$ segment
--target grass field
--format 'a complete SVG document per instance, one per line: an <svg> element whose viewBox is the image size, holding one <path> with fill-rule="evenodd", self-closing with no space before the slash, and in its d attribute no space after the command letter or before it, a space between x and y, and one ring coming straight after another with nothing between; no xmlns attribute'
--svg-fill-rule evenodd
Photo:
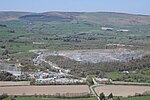
<svg viewBox="0 0 150 100"><path fill-rule="evenodd" d="M14 100L98 100L95 98L82 98L68 99L54 98L44 98L30 97L18 97ZM126 98L128 97L124 98L119 98L122 100L150 100L150 96L142 96L140 97L134 97ZM10 98L5 98L7 99L3 99L6 100L10 100Z"/></svg>
<svg viewBox="0 0 150 100"><path fill-rule="evenodd" d="M110 73L106 73L106 76L112 79L112 80L116 80L118 78L124 76L120 73L116 72L108 72Z"/></svg>
<svg viewBox="0 0 150 100"><path fill-rule="evenodd" d="M95 98L78 98L72 99L68 99L54 98L44 98L30 97L19 97L14 100L98 100ZM4 99L7 100L11 100L8 98Z"/></svg>
<svg viewBox="0 0 150 100"><path fill-rule="evenodd" d="M150 100L150 96L142 96L140 97L135 97L125 98L121 98L121 100Z"/></svg>
<svg viewBox="0 0 150 100"><path fill-rule="evenodd" d="M150 83L150 74L149 76L150 71L149 68L143 68L145 69L138 70L138 69L134 71L129 71L129 74L124 74L121 72L110 72L106 73L106 75L109 79L110 78L115 81L119 81L134 82L139 82Z"/></svg>

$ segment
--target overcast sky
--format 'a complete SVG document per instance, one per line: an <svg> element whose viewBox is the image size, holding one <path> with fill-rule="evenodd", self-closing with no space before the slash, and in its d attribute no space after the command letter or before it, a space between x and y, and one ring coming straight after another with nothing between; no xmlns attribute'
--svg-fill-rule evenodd
<svg viewBox="0 0 150 100"><path fill-rule="evenodd" d="M20 11L35 12L39 12L56 11L74 12L119 12L128 13L139 14L150 15L150 0L0 0L0 11Z"/></svg>

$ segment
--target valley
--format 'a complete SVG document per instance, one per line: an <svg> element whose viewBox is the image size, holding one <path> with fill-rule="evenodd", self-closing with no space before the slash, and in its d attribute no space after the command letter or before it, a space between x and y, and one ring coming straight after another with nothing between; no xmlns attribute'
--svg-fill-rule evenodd
<svg viewBox="0 0 150 100"><path fill-rule="evenodd" d="M125 81L131 83L125 85L133 85L134 82L141 86L135 86L134 91L142 89L141 96L144 91L149 91L150 76L150 50L150 16L120 13L107 12L49 12L41 13L19 12L0 12L0 82L0 93L2 94L6 92L11 95L35 95L35 92L30 90L38 90L38 95L44 95L53 97L58 96L60 91L54 91L53 85L57 90L64 89L66 98L73 90L78 90L77 94L86 88L85 92L87 93L80 97L86 97L95 100L95 98L91 98L95 94L91 92L96 90L98 96L103 92L108 95L111 92L106 89L110 88L114 95L115 96L123 96L128 97L131 93L133 97L136 92L128 93L126 91L130 91L130 87L123 86ZM126 89L125 93L119 94L121 90L118 89ZM97 86L101 85L94 90L89 86ZM18 89L22 90L26 90L18 94ZM40 87L43 88L44 92L40 91ZM53 92L51 96L48 91L48 90ZM115 86L117 93L113 92ZM149 85L142 88L144 84ZM119 81L119 87L117 83L115 83Z"/></svg>

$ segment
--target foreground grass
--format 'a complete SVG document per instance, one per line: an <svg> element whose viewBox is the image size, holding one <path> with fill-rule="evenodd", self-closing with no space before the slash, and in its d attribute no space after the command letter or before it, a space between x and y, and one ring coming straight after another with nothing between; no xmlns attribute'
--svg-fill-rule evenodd
<svg viewBox="0 0 150 100"><path fill-rule="evenodd" d="M79 98L69 99L55 98L45 98L31 97L18 97L14 99L17 100L97 100L97 98ZM139 97L129 97L131 98L123 97L119 99L121 100L150 100L150 96L143 96ZM10 98L6 98L5 100L10 100Z"/></svg>
<svg viewBox="0 0 150 100"><path fill-rule="evenodd" d="M31 97L18 97L14 99L17 100L98 100L95 98L80 98L68 99L54 98L45 98ZM6 98L8 99L4 99L6 100L10 100L10 98Z"/></svg>
<svg viewBox="0 0 150 100"><path fill-rule="evenodd" d="M142 96L140 97L135 97L125 98L121 98L121 100L150 100L150 96Z"/></svg>

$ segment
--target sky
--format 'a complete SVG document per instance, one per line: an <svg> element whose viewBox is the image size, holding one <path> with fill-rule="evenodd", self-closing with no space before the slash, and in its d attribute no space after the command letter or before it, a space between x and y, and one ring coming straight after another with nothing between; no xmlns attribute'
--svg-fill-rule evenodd
<svg viewBox="0 0 150 100"><path fill-rule="evenodd" d="M137 14L150 15L150 0L0 0L0 11L18 11L35 12L42 12L55 11L72 12L119 12L126 13Z"/></svg>

